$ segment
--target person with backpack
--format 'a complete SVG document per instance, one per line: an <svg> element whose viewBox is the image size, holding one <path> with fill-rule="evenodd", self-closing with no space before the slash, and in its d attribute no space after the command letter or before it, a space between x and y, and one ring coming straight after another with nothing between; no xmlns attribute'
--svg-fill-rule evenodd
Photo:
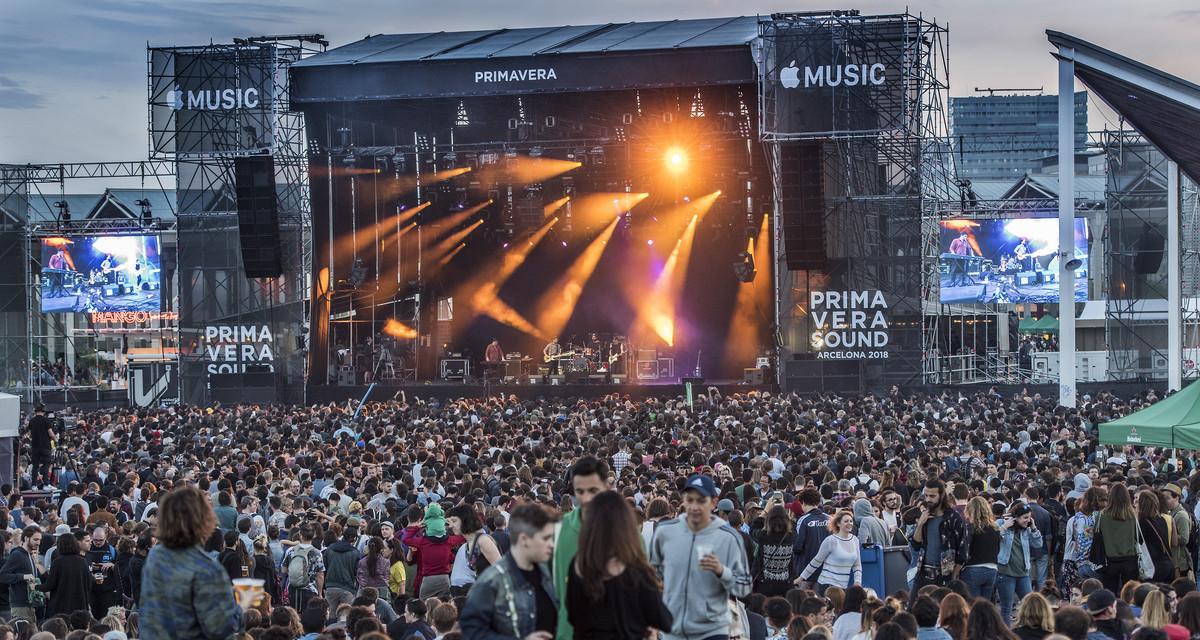
<svg viewBox="0 0 1200 640"><path fill-rule="evenodd" d="M298 611L303 611L308 601L324 592L325 567L322 556L312 544L316 532L311 524L303 524L298 531L299 543L289 549L285 554L283 565L286 575L289 599L291 606Z"/></svg>
<svg viewBox="0 0 1200 640"><path fill-rule="evenodd" d="M358 527L348 525L343 532L342 539L325 548L322 553L325 569L324 597L329 603L331 610L336 611L341 604L352 602L358 591L357 569L361 554L355 545L358 537Z"/></svg>
<svg viewBox="0 0 1200 640"><path fill-rule="evenodd" d="M1175 567L1176 577L1186 577L1192 568L1192 559L1196 542L1195 529L1191 516L1183 507L1181 503L1182 489L1177 483L1168 483L1161 491L1163 511L1172 521L1174 526L1175 539L1170 549L1170 555Z"/></svg>

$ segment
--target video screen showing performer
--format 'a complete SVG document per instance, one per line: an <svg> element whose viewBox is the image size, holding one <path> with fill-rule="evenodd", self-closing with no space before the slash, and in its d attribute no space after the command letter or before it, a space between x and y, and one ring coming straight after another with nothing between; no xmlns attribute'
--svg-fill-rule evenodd
<svg viewBox="0 0 1200 640"><path fill-rule="evenodd" d="M82 236L41 238L42 263L40 285L41 313L148 311L161 310L160 281L161 264L158 237L151 235L130 235L126 236Z"/></svg>
<svg viewBox="0 0 1200 640"><path fill-rule="evenodd" d="M939 265L940 303L1056 303L1059 299L1059 271L1063 253L1059 249L1059 231L1057 218L1017 218L1009 219L967 220L941 220ZM1066 259L1080 261L1075 273L1075 301L1086 302L1088 295L1088 237L1086 219L1074 219L1073 246Z"/></svg>

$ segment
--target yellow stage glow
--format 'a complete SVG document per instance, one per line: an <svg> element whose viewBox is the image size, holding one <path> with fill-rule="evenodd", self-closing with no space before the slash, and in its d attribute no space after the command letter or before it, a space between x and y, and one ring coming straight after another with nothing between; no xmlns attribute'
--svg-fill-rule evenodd
<svg viewBox="0 0 1200 640"><path fill-rule="evenodd" d="M678 174L687 170L689 162L686 152L681 147L669 147L664 156L664 160L667 170L673 173Z"/></svg>

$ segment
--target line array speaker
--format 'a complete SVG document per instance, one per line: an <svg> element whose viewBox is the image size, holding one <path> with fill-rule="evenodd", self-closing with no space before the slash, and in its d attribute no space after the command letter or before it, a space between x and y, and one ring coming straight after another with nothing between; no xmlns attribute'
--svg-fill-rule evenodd
<svg viewBox="0 0 1200 640"><path fill-rule="evenodd" d="M273 278L282 275L281 242L274 174L273 156L241 156L235 159L234 167L239 227L239 235L243 267L248 278Z"/></svg>

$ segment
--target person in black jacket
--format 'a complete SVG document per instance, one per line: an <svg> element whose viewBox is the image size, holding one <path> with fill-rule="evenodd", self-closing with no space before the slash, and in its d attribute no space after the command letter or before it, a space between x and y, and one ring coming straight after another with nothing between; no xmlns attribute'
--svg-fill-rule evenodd
<svg viewBox="0 0 1200 640"><path fill-rule="evenodd" d="M673 617L663 604L661 586L657 575L647 559L632 507L615 491L607 491L596 495L585 507L584 521L594 524L582 527L577 554L567 578L566 608L577 640L608 638L644 638L651 629L666 631L672 629Z"/></svg>
<svg viewBox="0 0 1200 640"><path fill-rule="evenodd" d="M30 525L21 531L20 546L14 546L0 570L0 583L7 585L8 597L12 617L24 619L36 625L37 620L35 608L29 603L28 589L42 574L35 556L41 544L42 533L39 527Z"/></svg>
<svg viewBox="0 0 1200 640"><path fill-rule="evenodd" d="M46 616L51 617L58 614L67 615L75 611L91 609L94 578L88 561L82 556L80 543L71 532L59 535L53 562L46 578L38 588L51 594L46 609Z"/></svg>
<svg viewBox="0 0 1200 640"><path fill-rule="evenodd" d="M754 592L768 596L782 596L793 587L793 583L798 575L793 558L796 534L791 530L790 519L785 508L777 505L771 508L765 519L765 528L754 532L756 547L751 569L754 580Z"/></svg>
<svg viewBox="0 0 1200 640"><path fill-rule="evenodd" d="M142 572L150 549L154 541L152 533L147 529L138 537L134 554L129 563L129 573L130 595L136 605L140 603L140 596L142 581Z"/></svg>
<svg viewBox="0 0 1200 640"><path fill-rule="evenodd" d="M98 524L90 535L89 548L84 555L85 559L89 564L94 578L93 582L92 615L101 620L107 613L109 607L123 605L122 582L115 549L108 541L109 528Z"/></svg>

